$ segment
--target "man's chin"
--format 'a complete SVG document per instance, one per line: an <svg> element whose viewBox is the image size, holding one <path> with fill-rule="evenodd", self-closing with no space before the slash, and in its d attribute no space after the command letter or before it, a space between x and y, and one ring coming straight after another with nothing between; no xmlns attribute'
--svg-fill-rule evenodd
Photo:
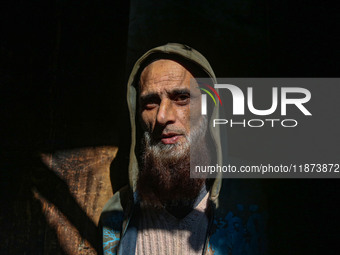
<svg viewBox="0 0 340 255"><path fill-rule="evenodd" d="M183 158L188 158L190 162L189 154L190 156L190 150L189 145L185 142L180 142L169 144L164 144L160 142L155 145L151 145L149 148L150 153L154 154L155 157L159 157L162 160L167 163L172 160L175 160Z"/></svg>
<svg viewBox="0 0 340 255"><path fill-rule="evenodd" d="M140 171L137 186L139 194L144 204L150 205L154 207L161 207L169 202L178 201L186 201L195 199L202 187L204 180L190 178L190 152L188 147L180 149L175 145L166 145L156 149L151 147L145 150L143 161L143 167ZM163 148L167 146L167 150Z"/></svg>

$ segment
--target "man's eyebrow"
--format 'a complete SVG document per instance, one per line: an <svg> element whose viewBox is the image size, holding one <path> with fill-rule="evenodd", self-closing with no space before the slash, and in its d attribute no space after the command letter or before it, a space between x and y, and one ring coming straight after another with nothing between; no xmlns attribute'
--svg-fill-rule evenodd
<svg viewBox="0 0 340 255"><path fill-rule="evenodd" d="M189 94L190 96L190 90L185 88L183 89L175 89L167 93L175 96L178 95Z"/></svg>
<svg viewBox="0 0 340 255"><path fill-rule="evenodd" d="M140 96L140 100L143 102L145 102L156 99L156 98L160 98L159 97L157 93L149 93L151 94L142 95Z"/></svg>
<svg viewBox="0 0 340 255"><path fill-rule="evenodd" d="M174 89L166 93L169 95L174 96L186 94L190 95L190 90L185 88L181 89ZM140 100L143 102L145 102L159 98L159 95L156 93L148 93L150 94L142 95L140 96Z"/></svg>

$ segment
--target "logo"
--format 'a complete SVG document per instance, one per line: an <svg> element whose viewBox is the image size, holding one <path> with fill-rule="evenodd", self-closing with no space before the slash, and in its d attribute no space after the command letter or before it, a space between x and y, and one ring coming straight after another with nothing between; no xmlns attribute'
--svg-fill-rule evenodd
<svg viewBox="0 0 340 255"><path fill-rule="evenodd" d="M201 111L202 115L206 115L207 113L207 102L206 95L204 94L202 94L202 104ZM221 106L222 106L222 101L219 95L215 89L209 85L204 83L198 82L198 84L202 85L208 88L215 94L218 99ZM207 93L212 99L216 107L217 104L215 99L211 93L206 89L199 87L199 89Z"/></svg>
<svg viewBox="0 0 340 255"><path fill-rule="evenodd" d="M282 116L287 116L287 106L291 105L288 110L293 111L300 111L306 116L310 116L312 115L305 105L305 104L309 102L311 98L311 93L308 89L300 87L271 87L271 105L265 109L259 109L254 106L254 87L246 87L246 96L240 88L233 84L226 84L222 83L214 84L213 87L203 82L198 82L199 86L198 88L204 92L201 98L201 115L207 115L207 93L213 101L215 106L217 106L217 99L222 107L232 107L232 116L240 116L245 115L245 109L246 107L251 114L258 116L269 116L278 112ZM232 127L236 125L241 125L244 127L262 127L267 123L273 127L275 126L275 123L280 122L282 127L293 127L297 126L298 122L296 119L266 119L249 119L251 120L242 119L241 121L233 119L213 119L213 126L228 124ZM223 105L220 95L224 95L221 93L230 93L232 97L232 102L226 102Z"/></svg>

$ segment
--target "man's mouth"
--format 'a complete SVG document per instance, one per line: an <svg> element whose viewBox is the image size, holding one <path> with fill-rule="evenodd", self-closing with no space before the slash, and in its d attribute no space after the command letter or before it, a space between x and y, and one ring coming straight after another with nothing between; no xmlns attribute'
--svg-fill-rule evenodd
<svg viewBox="0 0 340 255"><path fill-rule="evenodd" d="M162 134L161 136L161 140L163 144L175 144L182 135L177 133L165 133L167 134Z"/></svg>

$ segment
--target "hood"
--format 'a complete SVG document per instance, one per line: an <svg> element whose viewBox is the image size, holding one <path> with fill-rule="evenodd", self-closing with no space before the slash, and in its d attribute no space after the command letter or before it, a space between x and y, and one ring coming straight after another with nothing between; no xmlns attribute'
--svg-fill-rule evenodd
<svg viewBox="0 0 340 255"><path fill-rule="evenodd" d="M130 154L129 171L129 184L133 192L135 193L139 169L138 162L136 154L137 126L138 121L136 117L137 103L138 105L136 84L138 84L139 74L145 63L152 58L155 54L170 55L191 62L201 69L205 74L215 82L216 82L216 77L209 63L205 57L197 51L190 47L182 44L173 43L169 43L165 45L151 49L138 59L133 68L128 80L127 99L130 117L131 129L132 132ZM216 148L216 158L218 164L222 165L223 160L222 156L225 152L223 154L221 143L221 137L219 125L213 129L210 123L209 126L209 132ZM212 186L210 198L218 207L218 197L221 186L221 175L218 175L215 179ZM211 119L218 118L220 109L219 108L219 103L214 108L212 113Z"/></svg>

